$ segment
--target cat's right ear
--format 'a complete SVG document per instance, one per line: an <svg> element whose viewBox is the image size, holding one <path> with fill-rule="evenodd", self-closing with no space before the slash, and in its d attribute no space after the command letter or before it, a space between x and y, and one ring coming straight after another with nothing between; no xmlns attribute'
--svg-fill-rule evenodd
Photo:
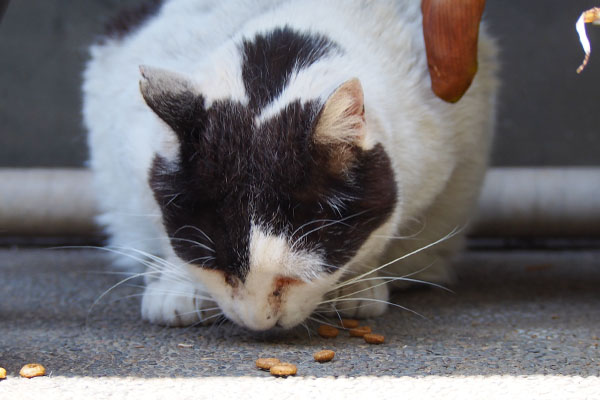
<svg viewBox="0 0 600 400"><path fill-rule="evenodd" d="M327 155L327 164L332 171L343 172L352 164L356 157L356 150L363 149L367 147L364 95L361 82L355 77L343 83L331 94L325 103L318 117L313 136L313 140Z"/></svg>
<svg viewBox="0 0 600 400"><path fill-rule="evenodd" d="M196 92L191 81L180 74L162 69L145 66L139 66L142 77L140 81L140 91L147 105L166 123L183 139L181 136L188 134L190 126L195 125L201 120L204 114L204 98Z"/></svg>
<svg viewBox="0 0 600 400"><path fill-rule="evenodd" d="M315 130L314 138L317 143L324 145L328 145L345 144L363 146L365 141L366 129L364 98L362 86L359 79L355 78L347 81L337 88L334 92L328 99L321 110Z"/></svg>

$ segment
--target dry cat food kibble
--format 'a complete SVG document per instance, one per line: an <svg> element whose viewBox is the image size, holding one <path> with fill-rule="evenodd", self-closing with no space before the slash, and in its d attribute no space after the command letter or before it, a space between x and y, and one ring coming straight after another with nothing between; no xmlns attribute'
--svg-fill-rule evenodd
<svg viewBox="0 0 600 400"><path fill-rule="evenodd" d="M256 366L261 369L265 370L269 370L274 366L281 363L279 359L275 358L260 358L256 360Z"/></svg>
<svg viewBox="0 0 600 400"><path fill-rule="evenodd" d="M288 363L280 363L270 368L270 371L271 375L278 376L286 376L295 375L297 372L297 368L294 364Z"/></svg>
<svg viewBox="0 0 600 400"><path fill-rule="evenodd" d="M351 337L364 337L365 334L371 333L371 328L368 326L359 326L359 327L352 329L348 330Z"/></svg>
<svg viewBox="0 0 600 400"><path fill-rule="evenodd" d="M313 355L315 360L321 363L330 361L334 358L335 354L335 352L331 350L322 350L317 352Z"/></svg>
<svg viewBox="0 0 600 400"><path fill-rule="evenodd" d="M359 321L352 319L342 319L341 322L342 327L346 328L347 329L357 328L359 325Z"/></svg>
<svg viewBox="0 0 600 400"><path fill-rule="evenodd" d="M363 337L366 342L372 344L380 344L384 343L385 339L386 338L382 335L370 333L366 333Z"/></svg>
<svg viewBox="0 0 600 400"><path fill-rule="evenodd" d="M317 332L321 337L326 338L334 338L338 336L339 332L340 331L336 328L328 325L320 325Z"/></svg>
<svg viewBox="0 0 600 400"><path fill-rule="evenodd" d="M0 379L5 379L6 377L6 373L7 373L5 369L0 367Z"/></svg>
<svg viewBox="0 0 600 400"><path fill-rule="evenodd" d="M40 364L33 363L31 364L27 364L22 367L20 371L20 375L23 377L27 378L31 378L45 375L45 368Z"/></svg>

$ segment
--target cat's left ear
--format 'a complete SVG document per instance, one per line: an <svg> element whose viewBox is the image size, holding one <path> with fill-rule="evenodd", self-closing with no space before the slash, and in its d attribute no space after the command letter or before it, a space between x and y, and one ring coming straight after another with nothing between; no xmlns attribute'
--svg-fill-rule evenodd
<svg viewBox="0 0 600 400"><path fill-rule="evenodd" d="M328 145L335 145L344 144L354 146L365 147L366 127L364 101L364 96L362 86L360 82L356 77L347 81L337 88L334 92L328 99L322 109L317 122L314 134L314 139L317 144Z"/></svg>
<svg viewBox="0 0 600 400"><path fill-rule="evenodd" d="M179 135L184 134L188 131L189 125L197 121L204 113L204 100L202 96L196 92L191 81L187 78L175 72L169 71L162 69L145 66L139 66L142 77L140 81L140 91L147 105L165 122Z"/></svg>

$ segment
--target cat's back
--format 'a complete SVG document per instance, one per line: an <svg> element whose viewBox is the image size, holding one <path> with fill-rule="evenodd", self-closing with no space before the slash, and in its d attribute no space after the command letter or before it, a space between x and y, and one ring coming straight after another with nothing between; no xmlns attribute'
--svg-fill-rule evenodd
<svg viewBox="0 0 600 400"><path fill-rule="evenodd" d="M416 62L420 38L420 11L417 0L232 0L225 1L203 0L149 0L148 6L139 9L137 15L118 22L118 26L90 48L91 57L84 72L83 92L84 96L83 113L88 130L93 167L96 148L104 146L110 141L135 143L148 151L139 154L155 152L158 148L150 144L158 142L151 131L156 130L157 120L148 110L139 93L139 65L148 65L178 72L203 80L203 93L207 99L244 97L243 89L236 88L244 61L239 46L243 39L286 26L296 30L321 34L334 43L339 44L348 57L354 57L365 70L387 65L394 74L401 74ZM354 64L354 74L360 72ZM123 129L128 132L127 138L123 134Z"/></svg>
<svg viewBox="0 0 600 400"><path fill-rule="evenodd" d="M91 59L85 72L86 84L95 78L105 84L110 81L105 73L118 71L120 75L134 74L135 79L139 77L137 67L140 63L174 69L182 73L193 73L200 65L209 63L213 52L229 40L238 40L279 27L288 26L298 30L322 34L348 51L359 53L368 49L373 56L382 55L376 52L386 49L393 53L406 56L415 44L419 48L420 11L419 2L411 0L230 0L221 2L213 0L150 0L134 12L127 10L124 17L118 16L101 39L91 47Z"/></svg>
<svg viewBox="0 0 600 400"><path fill-rule="evenodd" d="M222 2L211 0L149 0L137 9L126 9L107 25L107 32L90 48L90 59L84 72L83 97L104 95L114 99L114 95L121 93L129 97L131 90L137 90L137 83L139 79L139 65L149 65L175 70L181 73L190 73L196 70L199 65L209 63L210 53L235 34L245 22L261 14L282 0L231 0ZM136 92L135 100L139 98Z"/></svg>

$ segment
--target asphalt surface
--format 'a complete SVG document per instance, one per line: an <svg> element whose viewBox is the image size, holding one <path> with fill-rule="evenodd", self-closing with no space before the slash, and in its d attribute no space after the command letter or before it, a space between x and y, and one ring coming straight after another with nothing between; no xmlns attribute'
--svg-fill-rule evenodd
<svg viewBox="0 0 600 400"><path fill-rule="evenodd" d="M310 324L311 330L299 329L255 334L223 321L208 327L168 328L148 324L139 318L140 283L130 281L99 297L123 277L111 274L102 251L92 250L0 249L0 366L8 370L8 378L0 382L0 398L26 398L35 393L50 398L80 398L83 394L97 398L133 398L134 394L150 398L206 398L216 394L222 398L302 398L310 393L345 399L351 394L377 395L381 398L395 398L399 392L416 396L442 394L447 398L480 398L484 390L487 398L600 398L600 251L552 251L538 252L510 251L481 251L466 253L456 264L459 280L452 293L437 289L418 288L395 294L392 301L423 316L394 307L383 317L365 322L387 338L384 345L369 345L342 332L336 339L324 339L316 335L317 322ZM297 364L298 376L285 379L274 378L254 367L255 359L268 356ZM17 377L22 365L35 362L45 365L48 376L30 379ZM314 362L311 354L327 347L337 352L333 362L321 364Z"/></svg>

